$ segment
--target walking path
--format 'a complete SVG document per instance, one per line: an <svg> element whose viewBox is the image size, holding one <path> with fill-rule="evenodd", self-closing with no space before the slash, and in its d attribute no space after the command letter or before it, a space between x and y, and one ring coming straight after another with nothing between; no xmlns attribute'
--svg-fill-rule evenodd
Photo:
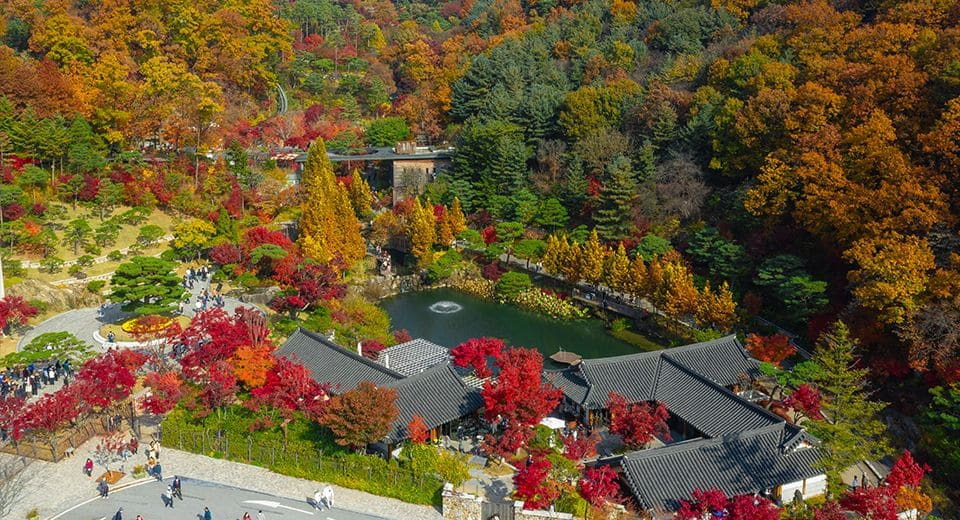
<svg viewBox="0 0 960 520"><path fill-rule="evenodd" d="M111 519L119 508L123 508L124 518L129 519L139 514L151 520L182 520L202 513L205 507L209 508L214 518L223 519L239 518L245 513L255 516L259 510L269 519L305 519L317 515L322 519L333 520L378 520L382 518L355 512L338 507L317 509L314 505L312 497L283 497L201 480L182 478L182 498L172 498L172 504L162 495L173 479L171 475L161 482L148 478L110 492L106 499L91 498L55 516L50 520L89 519ZM335 499L333 505L339 505Z"/></svg>
<svg viewBox="0 0 960 520"><path fill-rule="evenodd" d="M98 439L94 438L78 448L74 457L55 463L36 461L22 473L21 493L14 502L13 508L5 518L23 519L28 511L37 508L41 518L47 519L80 503L97 496L95 481L83 475L81 471L84 460L95 447ZM319 482L280 475L259 467L198 455L162 447L160 459L165 476L177 475L191 479L207 481L262 493L302 500L315 494L324 484ZM356 512L388 519L407 520L439 520L443 516L433 507L415 505L333 485L337 507ZM128 475L113 487L115 491L121 486L137 482ZM135 463L143 462L143 451L127 462L128 469ZM1 463L8 455L0 454ZM99 466L93 474L103 471ZM185 495L191 493L185 485Z"/></svg>

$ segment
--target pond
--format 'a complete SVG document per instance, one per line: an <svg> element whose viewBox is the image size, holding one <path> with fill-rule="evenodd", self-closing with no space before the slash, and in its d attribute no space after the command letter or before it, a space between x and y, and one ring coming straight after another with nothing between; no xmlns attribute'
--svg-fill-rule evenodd
<svg viewBox="0 0 960 520"><path fill-rule="evenodd" d="M636 353L642 350L607 333L603 322L597 318L574 321L559 321L519 309L513 306L480 299L468 294L451 289L436 289L402 294L385 300L380 303L390 316L393 329L407 329L414 338L420 337L451 349L467 339L484 336L501 338L511 345L537 348L546 358L561 349L575 352L588 359ZM547 358L548 367L557 368Z"/></svg>

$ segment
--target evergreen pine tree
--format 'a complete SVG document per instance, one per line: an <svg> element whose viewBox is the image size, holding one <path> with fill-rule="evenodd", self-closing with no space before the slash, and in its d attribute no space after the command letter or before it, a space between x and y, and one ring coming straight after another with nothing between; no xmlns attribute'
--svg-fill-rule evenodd
<svg viewBox="0 0 960 520"><path fill-rule="evenodd" d="M824 398L821 407L824 419L811 421L808 426L809 431L821 440L821 464L828 478L828 485L831 492L837 494L845 488L840 476L842 472L859 461L879 458L886 452L885 427L878 414L887 404L870 400L867 385L868 369L857 368L858 363L856 357L857 341L849 336L849 330L843 322L837 321L831 329L821 335L812 361L822 368L814 380Z"/></svg>
<svg viewBox="0 0 960 520"><path fill-rule="evenodd" d="M632 230L632 224L630 218L631 211L636 195L637 189L629 159L619 156L607 168L607 179L602 186L599 198L599 208L595 213L593 218L596 225L596 229L605 240L621 240L629 236Z"/></svg>

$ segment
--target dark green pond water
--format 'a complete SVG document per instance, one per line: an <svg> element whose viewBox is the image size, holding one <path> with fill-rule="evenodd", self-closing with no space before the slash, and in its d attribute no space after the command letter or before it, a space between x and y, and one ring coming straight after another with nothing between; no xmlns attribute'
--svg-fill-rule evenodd
<svg viewBox="0 0 960 520"><path fill-rule="evenodd" d="M575 352L586 358L606 357L641 352L639 348L613 337L606 332L602 321L593 319L565 322L551 319L506 305L479 299L467 294L450 289L439 289L401 294L380 302L390 316L393 329L407 329L414 338L421 337L451 349L469 338L485 336L502 338L507 343L514 346L535 347L547 357L560 349Z"/></svg>

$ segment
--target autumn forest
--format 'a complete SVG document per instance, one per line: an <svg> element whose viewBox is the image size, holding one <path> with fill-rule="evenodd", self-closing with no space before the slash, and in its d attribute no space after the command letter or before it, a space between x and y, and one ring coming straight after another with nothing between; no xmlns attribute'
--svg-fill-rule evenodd
<svg viewBox="0 0 960 520"><path fill-rule="evenodd" d="M363 239L338 230L370 223L367 241L387 246L389 235L411 235L417 267L436 277L461 257L445 251L456 236L488 248L482 278L513 281L498 271L499 254L538 248L526 255L562 272L575 248L580 271L563 274L647 298L666 316L694 324L686 340L718 337L720 332L786 331L811 352L823 332L842 319L857 345L858 367L869 370L867 392L922 429L911 445L945 482L960 476L960 163L960 4L954 0L859 1L855 0L396 0L6 0L0 8L0 241L6 257L39 262L68 241L74 257L105 255L130 224L103 218L117 208L143 208L196 221L194 232L232 237L231 246L216 243L211 260L285 280L336 276L326 266L297 271L278 257L296 246L260 227L302 218L300 254L325 262L352 264L363 258ZM313 141L341 154L413 141L454 150L451 166L435 175L422 193L383 215L370 209L393 207L388 186L361 178L362 164L334 163L334 176L311 176L320 166L307 162L302 188L324 190L337 208L312 207L287 180L297 164L279 155L306 152ZM74 223L59 213L79 207L92 210L87 241ZM307 305L299 293L272 308L292 316ZM628 280L636 270L660 272L662 287ZM360 326L349 339L391 342L388 332L365 333ZM333 255L329 240L354 240ZM147 247L174 228L163 224ZM583 274L591 258L596 276ZM199 244L183 258L201 255Z"/></svg>

